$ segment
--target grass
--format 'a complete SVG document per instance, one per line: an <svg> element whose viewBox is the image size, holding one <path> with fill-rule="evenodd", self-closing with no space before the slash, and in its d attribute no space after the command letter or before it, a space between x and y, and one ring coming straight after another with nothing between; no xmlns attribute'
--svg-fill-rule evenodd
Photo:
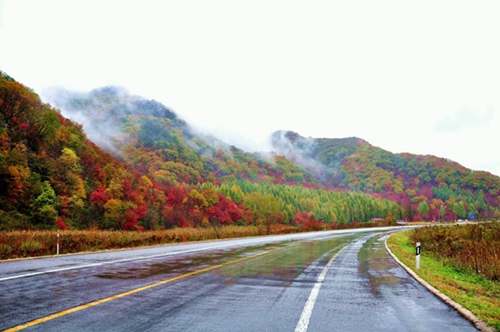
<svg viewBox="0 0 500 332"><path fill-rule="evenodd" d="M212 228L179 228L175 229L140 232L120 231L85 230L66 230L62 231L40 230L0 232L0 259L5 259L51 255L55 255L58 241L57 234L59 234L60 254L106 250L177 243L192 241L199 241L216 239L216 234ZM262 235L264 230L258 227L228 226L220 229L220 238L231 238Z"/></svg>
<svg viewBox="0 0 500 332"><path fill-rule="evenodd" d="M416 229L409 233L411 242L421 242L422 248L426 252L432 252L442 261L447 265L452 266L458 269L484 275L488 279L496 281L500 281L500 223L494 222L489 223L458 225L447 227L425 227Z"/></svg>
<svg viewBox="0 0 500 332"><path fill-rule="evenodd" d="M449 266L445 266L442 261L434 254L423 251L421 253L420 270L415 270L415 244L410 241L411 230L394 234L389 237L387 243L391 251L406 265L414 270L420 277L455 301L471 311L479 318L498 331L500 331L500 282L491 280L480 274Z"/></svg>

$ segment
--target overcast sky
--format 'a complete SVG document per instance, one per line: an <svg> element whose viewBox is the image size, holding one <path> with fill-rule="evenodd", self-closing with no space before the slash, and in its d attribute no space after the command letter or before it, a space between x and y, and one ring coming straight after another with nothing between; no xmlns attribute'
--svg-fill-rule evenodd
<svg viewBox="0 0 500 332"><path fill-rule="evenodd" d="M436 155L454 160L471 169L488 171L500 176L500 18L500 1L276 1L270 0L234 1L146 1L105 1L0 0L0 69L41 94L49 86L61 86L71 90L86 91L106 85L121 85L134 94L160 101L197 128L215 132L227 142L247 150L269 150L265 141L274 130L294 130L303 136L335 138L356 136L389 151Z"/></svg>

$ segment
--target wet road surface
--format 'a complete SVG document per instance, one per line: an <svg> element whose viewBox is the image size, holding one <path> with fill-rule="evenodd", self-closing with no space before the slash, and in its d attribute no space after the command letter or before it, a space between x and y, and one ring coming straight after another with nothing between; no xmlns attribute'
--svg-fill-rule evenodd
<svg viewBox="0 0 500 332"><path fill-rule="evenodd" d="M286 236L256 238L191 244L97 254L68 256L15 262L0 263L0 330L21 325L46 316L45 321L35 322L24 331L333 331L476 331L473 325L426 290L393 261L384 248L387 230L377 232L323 232Z"/></svg>

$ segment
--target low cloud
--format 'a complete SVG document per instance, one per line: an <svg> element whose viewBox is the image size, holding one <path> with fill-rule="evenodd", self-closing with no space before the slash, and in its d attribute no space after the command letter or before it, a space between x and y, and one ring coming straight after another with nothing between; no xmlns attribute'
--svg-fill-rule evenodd
<svg viewBox="0 0 500 332"><path fill-rule="evenodd" d="M60 87L47 89L42 93L43 99L61 111L62 115L82 125L85 132L88 138L102 148L111 152L116 152L119 150L120 138L123 133L120 127L120 122L116 119L130 115L137 114L148 115L163 118L173 119L177 117L174 112L160 103L153 100L147 100L141 97L132 95L124 87L111 86L95 89L89 92L78 92L70 91Z"/></svg>
<svg viewBox="0 0 500 332"><path fill-rule="evenodd" d="M328 169L324 165L317 161L315 156L316 140L310 137L307 138L303 137L296 133L289 131L278 131L273 134L271 139L274 152L279 155L284 156L308 170L314 173L323 180L325 180L324 175L329 172L331 173L336 171L333 167Z"/></svg>
<svg viewBox="0 0 500 332"><path fill-rule="evenodd" d="M129 92L122 88L104 88L86 93L69 91L60 87L45 89L42 94L43 99L56 108L60 110L62 115L71 120L82 125L84 131L89 139L102 148L111 152L117 152L116 140L122 133L119 128L109 116L109 110L117 105L117 100L123 99ZM102 97L110 92L111 90L116 100L107 100Z"/></svg>

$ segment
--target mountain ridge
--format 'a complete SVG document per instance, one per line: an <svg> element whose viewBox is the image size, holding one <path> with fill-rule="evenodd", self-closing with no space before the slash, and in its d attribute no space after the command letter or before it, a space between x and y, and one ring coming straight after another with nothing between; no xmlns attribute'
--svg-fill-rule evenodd
<svg viewBox="0 0 500 332"><path fill-rule="evenodd" d="M464 207L460 206L453 213L465 218L472 214L478 214L491 217L495 215L494 211L475 207L483 205L483 196L488 205L495 208L499 207L500 178L488 172L471 170L453 161L430 155L420 155L408 153L394 153L372 145L367 141L359 137L336 138L306 138L295 132L282 130L273 133L270 138L272 146L272 152L247 153L242 150L219 141L217 148L221 148L230 155L234 153L239 156L239 161L253 159L261 166L270 160L272 164L276 162L273 158L284 157L278 162L296 165L294 171L284 170L282 177L278 181L275 173L271 178L261 174L255 177L247 174L241 178L239 171L226 170L215 174L215 177L224 178L231 175L240 179L261 180L265 179L274 183L297 184L333 190L349 190L358 191L400 202L404 205L416 205L415 214L419 214L418 206L424 215L427 209L435 211L426 215L433 219L441 219L440 207L446 205L438 200L453 197L459 201L472 194L474 199L468 197ZM184 122L185 127L179 127L187 143L204 138L189 132L188 125ZM260 160L267 154L265 161ZM471 213L463 213L464 209ZM475 198L479 194L479 201ZM449 192L445 195L439 193Z"/></svg>
<svg viewBox="0 0 500 332"><path fill-rule="evenodd" d="M98 88L87 93L58 90L49 101L62 112L40 101L36 94L4 75L1 80L2 98L1 137L4 148L0 154L0 177L7 189L0 192L0 213L10 226L17 217L39 227L48 227L53 218L74 228L88 227L89 215L98 228L148 229L191 226L221 221L246 224L270 222L297 224L311 218L328 222L351 222L391 216L408 220L430 219L449 220L468 217L473 214L480 218L499 217L500 178L485 172L473 172L458 164L441 158L408 154L395 154L374 146L360 138L307 138L291 131L277 131L271 135L272 151L248 153L213 136L194 130L172 110L156 101L133 95L123 88L111 87ZM29 119L38 119L36 113L48 118L42 127L50 129L42 139L32 143L20 134L38 126ZM29 107L22 109L22 121L12 121L9 108L4 107L9 98L26 99ZM19 147L27 150L29 157L20 165L14 156ZM50 197L44 216L32 210L44 202L45 197ZM275 211L263 216L260 210L275 206ZM50 155L53 161L43 159L40 154ZM26 204L18 199L16 195L25 197ZM101 152L93 142L107 153Z"/></svg>

